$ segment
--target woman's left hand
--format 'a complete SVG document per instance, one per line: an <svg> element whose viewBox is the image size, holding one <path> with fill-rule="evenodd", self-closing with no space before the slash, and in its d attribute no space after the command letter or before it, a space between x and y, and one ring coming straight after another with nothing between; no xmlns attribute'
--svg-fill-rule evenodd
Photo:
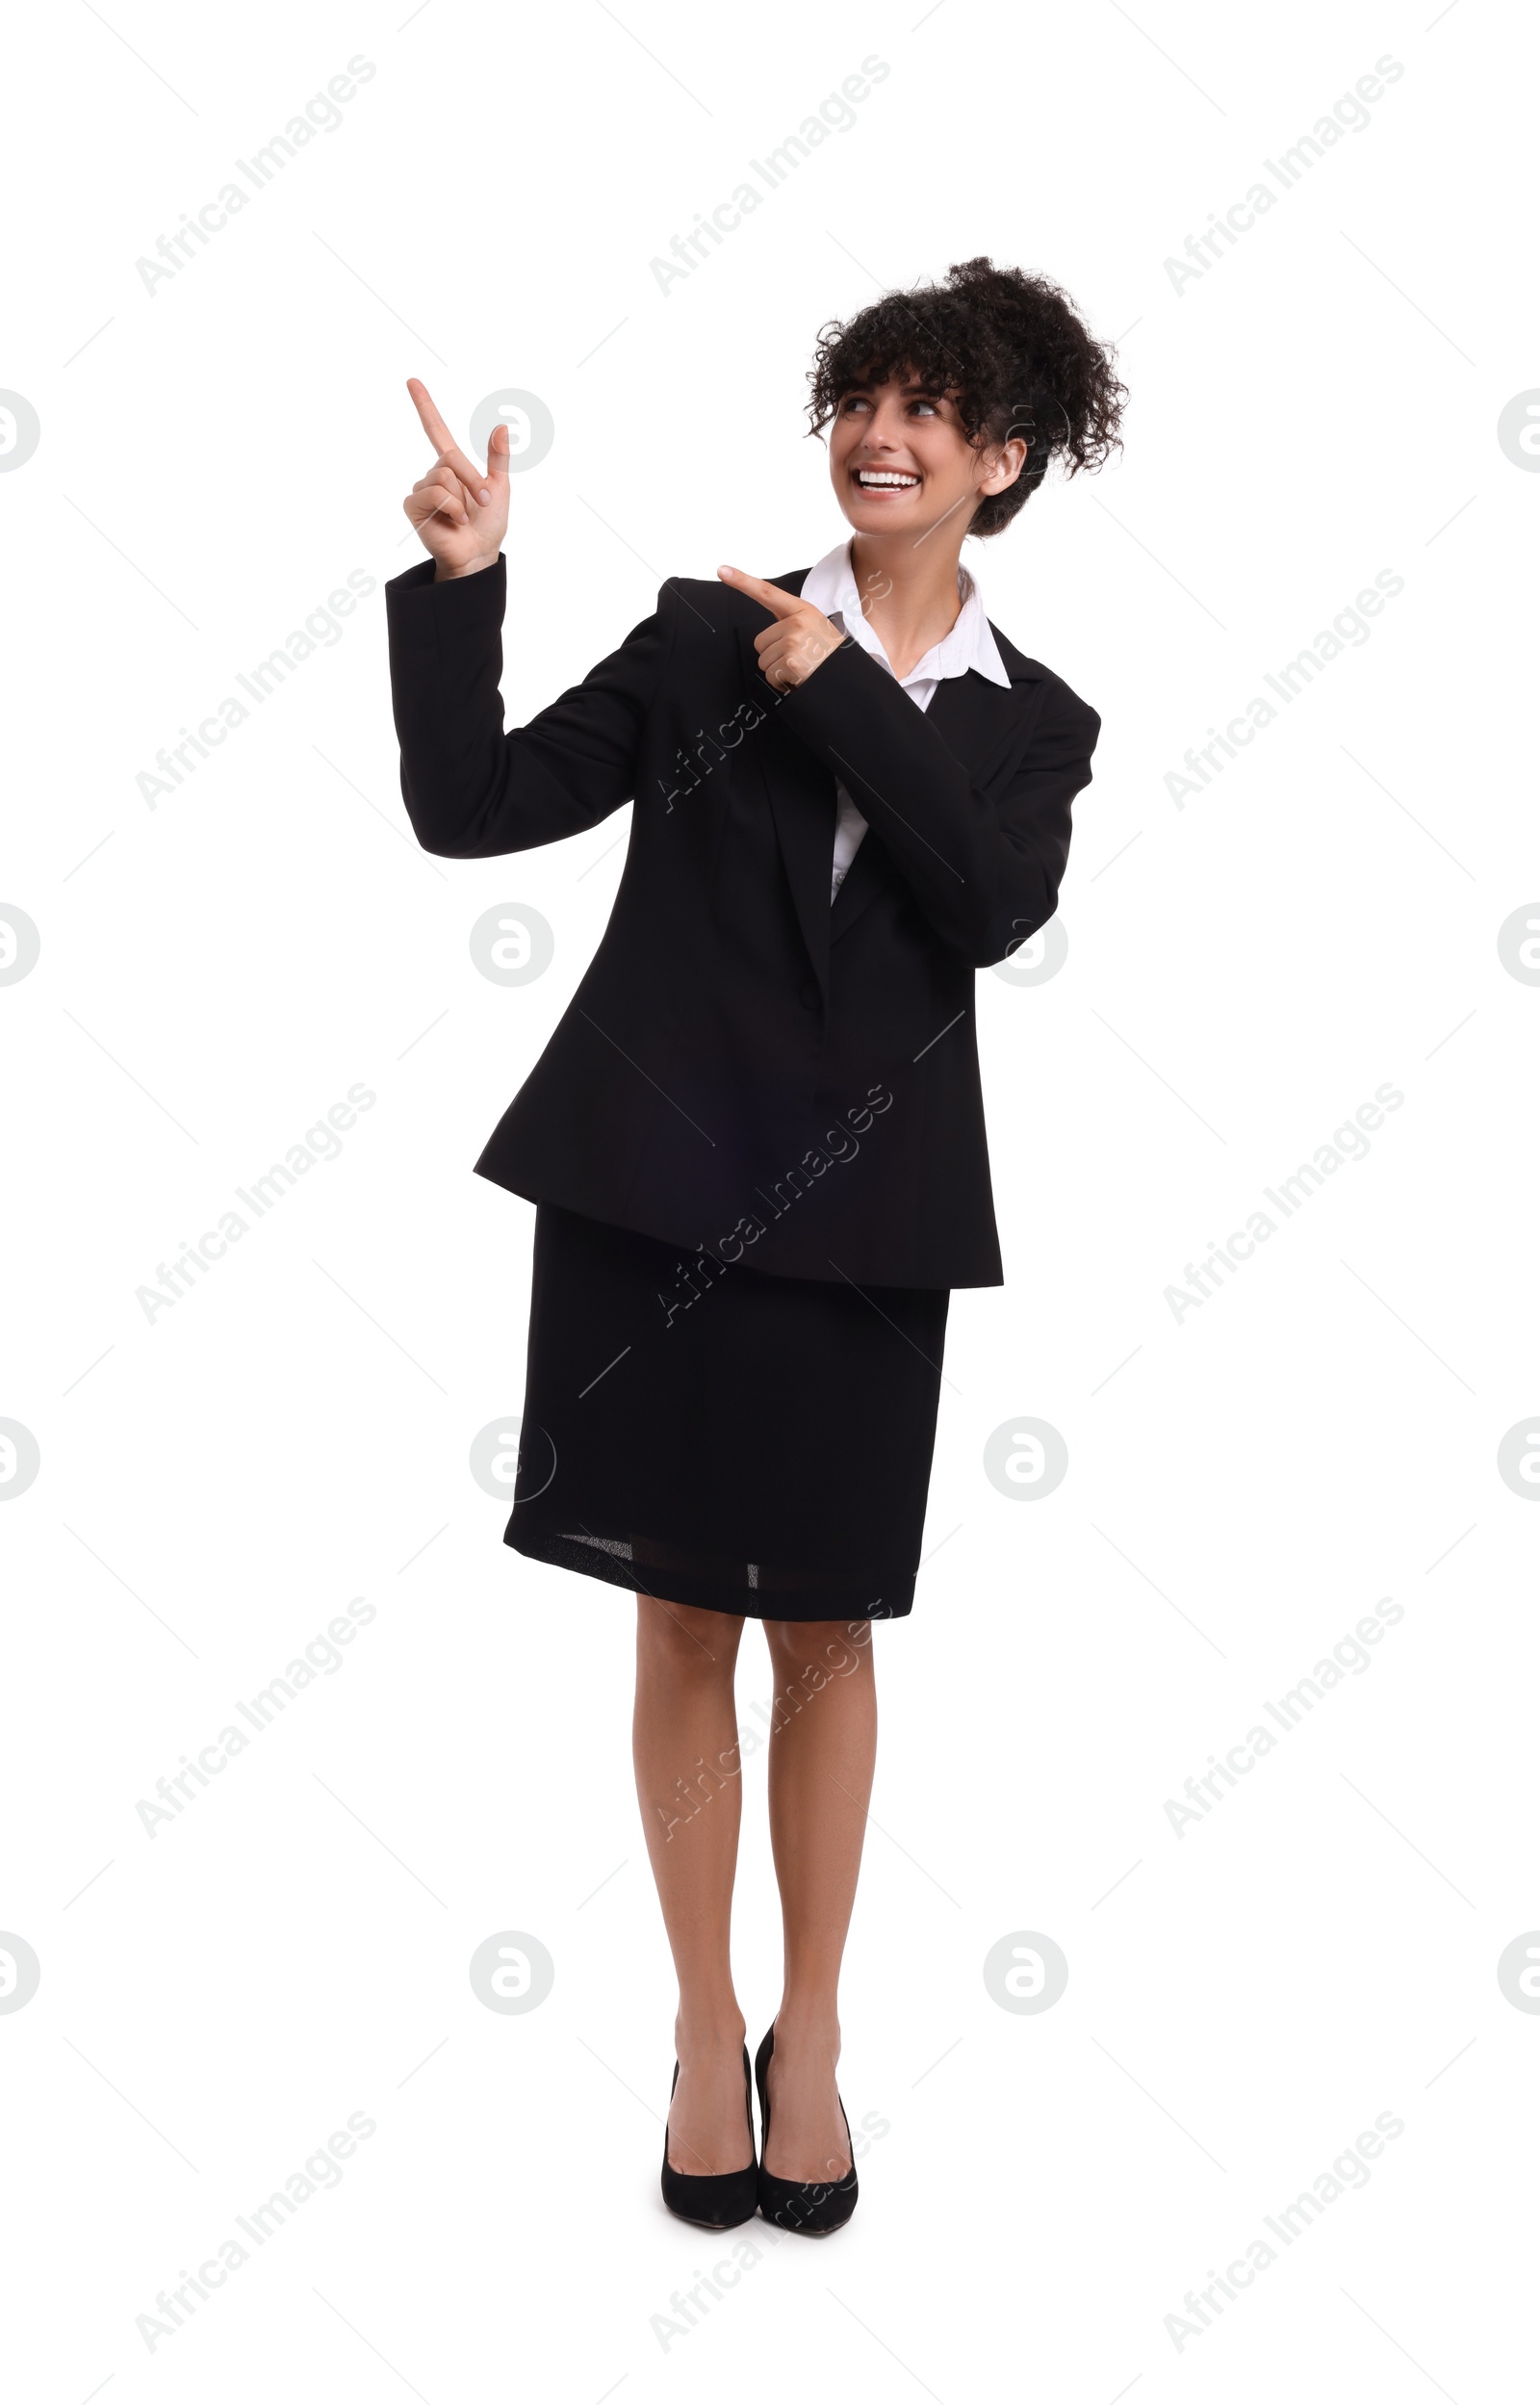
<svg viewBox="0 0 1540 2405"><path fill-rule="evenodd" d="M828 656L847 639L823 612L783 588L729 566L719 566L718 575L725 582L772 612L774 623L755 636L761 672L777 690L786 691L803 683Z"/></svg>

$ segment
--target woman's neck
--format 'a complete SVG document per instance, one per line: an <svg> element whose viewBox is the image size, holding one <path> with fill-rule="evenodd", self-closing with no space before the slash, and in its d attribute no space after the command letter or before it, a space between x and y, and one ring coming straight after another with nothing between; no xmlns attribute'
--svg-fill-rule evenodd
<svg viewBox="0 0 1540 2405"><path fill-rule="evenodd" d="M962 534L942 523L917 544L907 535L886 540L859 532L851 538L851 566L865 616L877 634L895 673L901 680L954 627L962 608L959 574Z"/></svg>

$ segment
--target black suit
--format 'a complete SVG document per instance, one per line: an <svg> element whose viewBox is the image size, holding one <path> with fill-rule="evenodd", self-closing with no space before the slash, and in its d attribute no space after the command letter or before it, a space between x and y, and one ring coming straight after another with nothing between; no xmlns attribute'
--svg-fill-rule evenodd
<svg viewBox="0 0 1540 2405"><path fill-rule="evenodd" d="M974 970L1000 960L1052 917L1069 847L1072 796L1088 783L1100 718L1059 679L996 634L1009 690L971 671L940 683L925 713L877 661L849 638L790 693L778 694L759 671L753 636L770 622L764 609L722 583L672 578L625 643L523 728L504 733L500 684L505 565L438 583L427 559L385 587L403 797L419 841L432 853L468 859L519 851L571 835L635 802L625 869L604 937L552 1039L474 1166L520 1195L780 1275L917 1287L1001 1283L973 1021ZM836 775L869 827L831 907ZM774 580L794 594L807 570Z"/></svg>

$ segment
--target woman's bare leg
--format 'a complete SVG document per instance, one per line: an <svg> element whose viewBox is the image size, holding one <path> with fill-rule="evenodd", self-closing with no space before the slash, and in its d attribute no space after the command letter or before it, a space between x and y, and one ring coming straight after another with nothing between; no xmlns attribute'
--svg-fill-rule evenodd
<svg viewBox="0 0 1540 2405"><path fill-rule="evenodd" d="M639 1594L633 1746L636 1781L648 1847L679 1983L676 2047L680 2073L669 2117L669 2159L676 2170L699 2176L742 2169L751 2158L742 2068L745 2023L734 1993L730 1957L731 1911L740 1819L741 1779L733 1689L733 1668L743 1623L739 1616L677 1605Z"/></svg>
<svg viewBox="0 0 1540 2405"><path fill-rule="evenodd" d="M776 1686L769 1770L770 1827L783 1911L784 1949L783 1988L768 2079L772 2129L764 2168L781 2178L799 2182L838 2180L852 2168L834 2075L840 2047L836 1987L857 1884L874 1766L877 1721L870 1622L764 1623Z"/></svg>

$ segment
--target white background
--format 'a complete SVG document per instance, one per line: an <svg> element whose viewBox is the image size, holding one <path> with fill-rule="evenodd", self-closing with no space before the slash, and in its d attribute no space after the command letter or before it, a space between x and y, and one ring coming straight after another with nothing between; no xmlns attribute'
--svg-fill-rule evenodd
<svg viewBox="0 0 1540 2405"><path fill-rule="evenodd" d="M1512 2394L1531 2348L1537 2018L1499 1990L1499 1953L1537 1924L1533 1513L1497 1471L1499 1442L1536 1404L1532 1099L1539 990L1503 968L1497 931L1536 898L1525 547L1540 487L1498 444L1499 412L1539 380L1525 165L1536 60L1518 9L1371 7L908 10L312 5L253 11L69 0L13 22L5 385L38 413L36 455L1 479L8 832L1 899L41 931L37 968L1 991L11 1209L0 1412L37 1438L40 1473L5 1510L4 1927L37 1951L38 1993L1 2023L11 2361L29 2400L769 2397L1487 2398ZM1059 278L1118 358L1132 395L1119 464L1040 494L999 541L965 547L994 622L1102 712L1062 901L1067 962L1042 986L977 982L1006 1287L955 1298L924 1567L911 1621L877 1633L883 1746L842 2004L846 2105L877 2121L855 2222L828 2244L766 2240L695 2326L654 2321L732 2245L671 2221L656 2194L674 1994L630 1787L628 1595L511 1555L467 1451L521 1397L531 1209L470 1171L591 957L618 879L627 818L517 860L437 862L416 848L398 797L379 588L416 556L399 499L428 459L403 383L422 373L456 428L498 387L541 395L556 440L512 494L506 700L526 719L650 613L663 577L806 565L844 530L802 411L816 327L979 251ZM358 1593L377 1608L343 1661L152 1838L135 1809ZM152 809L135 781L355 570L374 585L342 634ZM356 2110L377 2124L345 2173L153 2349L135 2324ZM1166 777L1385 569L1405 588L1239 760L1178 809ZM1179 1836L1165 1805L1388 1594L1403 1617L1278 1748ZM358 1081L378 1099L326 1160L153 1323L135 1297ZM891 72L763 206L666 296L649 265L872 56ZM135 266L356 56L377 71L252 203L152 294ZM1219 1292L1177 1320L1166 1294L1385 1082L1405 1100ZM1405 71L1250 231L1178 292L1165 264L1386 56ZM1373 2168L1196 2337L1166 2323L1383 2112L1405 2124ZM753 2044L779 1994L761 1752L749 1764L736 1952ZM983 1475L986 1438L1024 1413L1063 1432L1070 1471L1051 1497L1010 1500ZM535 2012L489 2012L466 1976L474 1948L512 1928L551 1949L556 1984ZM1024 1929L1065 1949L1068 1990L1041 2015L1002 2011L981 1976L988 1948ZM468 929L497 905L542 912L556 958L523 988L477 973ZM769 1684L752 1627L739 1668L744 1716Z"/></svg>

